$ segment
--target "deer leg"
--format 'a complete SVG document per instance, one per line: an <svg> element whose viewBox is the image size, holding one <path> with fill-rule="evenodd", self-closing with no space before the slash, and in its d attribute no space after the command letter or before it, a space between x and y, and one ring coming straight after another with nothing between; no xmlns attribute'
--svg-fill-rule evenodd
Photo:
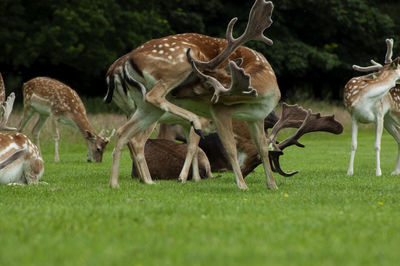
<svg viewBox="0 0 400 266"><path fill-rule="evenodd" d="M274 189L274 190L278 189L272 173L270 164L269 159L268 142L265 134L264 127L264 121L258 121L256 122L247 122L249 128L250 134L257 149L262 161L266 178L267 187L270 189Z"/></svg>
<svg viewBox="0 0 400 266"><path fill-rule="evenodd" d="M386 116L384 120L384 126L387 131L391 134L396 141L398 145L398 155L396 165L394 171L390 174L395 175L396 175L400 174L400 127L396 125L396 124L391 117Z"/></svg>
<svg viewBox="0 0 400 266"><path fill-rule="evenodd" d="M135 155L136 167L138 170L139 177L142 182L146 184L155 184L152 180L151 175L149 171L147 163L145 159L145 154L144 150L145 148L145 144L148 138L154 129L157 123L154 123L147 129L141 133L136 136L133 137L131 141L134 154Z"/></svg>
<svg viewBox="0 0 400 266"><path fill-rule="evenodd" d="M167 86L166 84L159 82L153 88L153 89L146 94L146 101L150 103L164 111L174 114L192 123L196 133L202 136L201 128L202 124L198 116L193 113L174 104L165 99L165 98L168 93L168 88L173 86Z"/></svg>
<svg viewBox="0 0 400 266"><path fill-rule="evenodd" d="M50 116L40 114L38 119L35 125L32 130L32 131L34 142L38 148L41 155L40 147L40 145L39 138L40 132L47 121L49 117Z"/></svg>
<svg viewBox="0 0 400 266"><path fill-rule="evenodd" d="M357 143L358 127L357 121L355 117L353 115L352 120L352 136L351 149L350 162L349 167L347 173L347 175L353 175L354 171L354 160L357 147Z"/></svg>
<svg viewBox="0 0 400 266"><path fill-rule="evenodd" d="M137 109L133 116L123 125L117 130L116 137L116 142L115 147L113 153L113 159L110 180L110 184L109 184L111 188L119 188L118 179L120 161L123 149L133 137L141 133L147 129L160 118L163 113L161 110L150 105L146 105L141 109ZM138 169L142 167L144 168L148 166L141 165ZM136 143L132 143L134 147Z"/></svg>
<svg viewBox="0 0 400 266"><path fill-rule="evenodd" d="M34 110L31 108L25 108L23 114L23 118L22 118L18 127L18 132L22 132L26 125L29 120L30 120L34 113Z"/></svg>
<svg viewBox="0 0 400 266"><path fill-rule="evenodd" d="M241 189L247 190L248 188L243 178L237 156L236 144L233 132L232 123L232 111L227 108L215 106L212 110L212 117L214 122L217 129L218 134L225 149L229 160L232 166L233 171L235 175L236 181L237 186Z"/></svg>
<svg viewBox="0 0 400 266"><path fill-rule="evenodd" d="M383 116L381 112L379 112L378 115L376 123L376 136L375 143L376 161L376 176L381 176L382 174L380 164L380 157L381 141L383 130Z"/></svg>
<svg viewBox="0 0 400 266"><path fill-rule="evenodd" d="M186 183L188 177L190 165L192 165L192 179L195 181L200 181L200 176L198 166L198 158L197 153L198 149L198 145L200 138L195 132L193 127L189 128L190 129L185 128L185 136L187 140L187 153L185 159L185 161L179 176L178 181L182 183Z"/></svg>
<svg viewBox="0 0 400 266"><path fill-rule="evenodd" d="M59 136L59 131L57 125L57 120L54 118L52 118L51 121L51 125L53 133L53 135L55 143L55 156L54 160L55 162L59 162L60 161L59 156L59 151L58 151L60 135Z"/></svg>

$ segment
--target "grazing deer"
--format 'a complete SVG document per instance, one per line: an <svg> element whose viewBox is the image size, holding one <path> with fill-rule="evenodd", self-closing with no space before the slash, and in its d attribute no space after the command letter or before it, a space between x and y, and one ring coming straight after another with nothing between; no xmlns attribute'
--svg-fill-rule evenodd
<svg viewBox="0 0 400 266"><path fill-rule="evenodd" d="M400 174L400 85L395 84L400 78L399 57L392 61L393 39L386 39L387 49L384 66L371 59L372 66L367 67L353 66L354 70L365 72L378 71L368 75L352 78L346 85L344 89L344 103L351 115L352 119L352 138L350 164L347 172L348 176L354 174L354 160L357 144L358 122L365 123L376 123L376 137L375 141L376 161L376 176L382 175L380 164L380 151L383 126L392 135L397 142L399 147L399 153L395 169L392 174Z"/></svg>
<svg viewBox="0 0 400 266"><path fill-rule="evenodd" d="M114 130L109 137L104 137L104 129L97 135L88 121L85 108L80 98L76 92L68 86L61 82L47 77L37 77L26 82L23 87L24 107L23 117L17 131L21 132L24 128L29 120L35 113L39 113L39 118L32 130L35 143L40 149L39 140L39 134L49 117L51 117L51 123L55 144L55 162L59 161L58 145L60 136L57 126L57 122L72 126L79 130L87 143L87 150L88 162L92 161L101 162L103 154L114 132Z"/></svg>
<svg viewBox="0 0 400 266"><path fill-rule="evenodd" d="M42 176L44 171L44 165L38 149L26 136L20 133L0 133L0 184L38 184L39 180ZM1 104L0 111L1 109L0 122L0 131L4 130L9 131L13 129L5 126L12 110L15 96L12 92L5 102L5 89L3 80L0 73L0 100Z"/></svg>
<svg viewBox="0 0 400 266"><path fill-rule="evenodd" d="M274 150L269 153L273 168L272 170L284 176L291 176L297 173L297 171L289 173L284 172L280 167L279 158L285 148L292 145L296 145L300 147L305 147L296 141L302 136L307 133L319 131L327 132L335 134L340 134L343 130L343 126L331 116L321 116L319 113L313 114L296 105L288 105L284 103L282 106L282 114L280 118L276 116L274 112L271 112L264 121L264 129L266 134L268 129L273 128L271 132L271 141L277 145L276 153ZM233 130L238 153L238 159L243 177L245 177L255 169L262 162L255 146L252 142L249 130L245 122L239 121L233 121ZM232 170L220 139L216 133L211 133L200 140L199 146L206 154L211 164L211 168L213 172L226 171ZM294 135L278 143L276 139L280 130L289 127L298 129ZM176 128L168 125L160 125L162 135L172 138L175 133L179 133ZM158 156L155 151L153 157ZM161 160L160 156L157 160Z"/></svg>
<svg viewBox="0 0 400 266"><path fill-rule="evenodd" d="M119 59L111 66L107 74L108 90L105 100L109 103L113 98L114 88L124 92L124 100L137 107L129 120L117 132L110 181L110 187L118 187L118 175L122 149L134 137L133 146L142 147L159 119L167 112L189 121L193 125L191 130L201 135L202 126L199 116L212 118L229 158L239 188L248 189L240 170L232 127L232 119L246 121L263 163L267 181L267 186L271 189L277 189L270 167L268 157L268 142L263 129L264 118L273 110L280 98L280 92L275 75L268 61L260 53L240 45L250 40L260 40L271 46L273 42L262 34L272 23L271 17L273 5L271 1L256 0L250 12L248 24L244 33L235 40L232 35L233 27L237 19L232 19L227 28L227 40L192 33L175 35L159 39L151 40ZM143 155L138 158L140 176L144 179L152 181Z"/></svg>
<svg viewBox="0 0 400 266"><path fill-rule="evenodd" d="M148 139L145 145L145 156L149 169L151 175L153 179L169 180L173 179L177 179L186 159L187 144L181 144L171 140L163 139ZM198 151L198 166L193 169L198 169L199 173L197 174L202 178L208 178L212 177L210 163L205 153L200 148ZM137 177L138 175L135 164L133 163L131 177ZM188 178L192 177L192 172L189 172Z"/></svg>

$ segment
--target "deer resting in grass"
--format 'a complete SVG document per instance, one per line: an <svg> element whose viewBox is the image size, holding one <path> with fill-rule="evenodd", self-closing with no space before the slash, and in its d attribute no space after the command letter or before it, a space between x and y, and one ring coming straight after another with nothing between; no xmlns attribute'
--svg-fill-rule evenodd
<svg viewBox="0 0 400 266"><path fill-rule="evenodd" d="M364 72L374 72L367 75L353 78L347 83L344 89L344 103L351 115L352 119L352 138L350 163L347 174L351 176L354 172L354 159L357 147L358 122L365 123L376 123L376 129L375 150L376 154L376 175L381 176L380 158L381 140L383 128L385 128L394 138L397 142L399 147L399 153L395 169L391 174L400 174L400 85L395 84L400 78L399 58L392 60L393 39L386 39L387 49L384 66L371 59L372 66L367 67L353 66L353 70Z"/></svg>
<svg viewBox="0 0 400 266"><path fill-rule="evenodd" d="M178 143L174 141L165 139L148 139L145 145L145 156L149 169L151 175L153 179L169 180L173 179L177 179L185 161L187 148L188 145L183 143ZM200 148L197 153L198 159L198 169L200 178L212 178L210 163L205 153ZM133 163L131 177L138 177L138 175L135 164ZM192 172L189 172L188 178L192 178Z"/></svg>
<svg viewBox="0 0 400 266"><path fill-rule="evenodd" d="M313 113L309 110L307 111L301 107L296 105L288 105L284 103L282 106L282 114L280 118L276 116L274 112L271 112L264 121L264 128L266 135L268 129L272 128L271 135L271 141L278 147L269 153L272 170L286 177L294 175L297 171L289 173L284 172L280 167L279 158L283 153L284 149L292 145L296 145L300 147L305 147L297 141L300 137L307 133L320 131L336 134L340 134L343 130L343 126L331 116L321 116L320 113ZM238 152L238 159L243 177L245 177L255 169L262 162L257 152L256 146L252 143L250 133L245 122L239 121L233 121L233 130L235 137L235 141ZM211 164L211 168L213 172L232 170L227 158L226 153L217 134L213 133L201 139L199 145L206 154ZM176 127L169 127L169 125L161 125L159 137L172 137L178 133L177 136L180 137L179 131L176 131ZM286 139L278 143L276 139L279 132L285 128L296 128L298 129L293 136ZM157 154L158 149L153 151L152 160L157 161L163 160Z"/></svg>
<svg viewBox="0 0 400 266"><path fill-rule="evenodd" d="M192 123L191 133L196 132L200 135L202 126L200 116L212 119L226 151L234 173L237 186L241 189L248 189L240 170L232 127L232 119L244 121L248 124L251 135L263 163L268 189L278 189L271 171L268 156L268 141L264 132L264 118L273 110L280 98L280 92L275 75L268 61L260 53L240 45L250 40L260 40L271 46L273 42L262 34L272 23L271 17L273 5L271 1L256 0L250 12L249 19L245 32L237 39L233 38L232 33L236 18L229 23L225 39L221 39L193 33L182 34L151 40L119 59L111 67L107 74L108 90L105 100L110 103L115 88L124 92L124 101L135 105L135 111L130 118L117 132L110 179L110 187L119 187L118 182L119 167L122 151L131 139L138 166L139 175L148 183L152 183L151 178L143 153L145 142L158 121L167 112Z"/></svg>
<svg viewBox="0 0 400 266"><path fill-rule="evenodd" d="M40 149L39 140L40 131L51 116L51 125L55 142L55 162L59 161L58 145L60 136L57 126L58 122L71 126L79 130L86 142L87 146L87 153L88 161L101 162L103 154L114 132L114 130L109 137L104 137L104 129L98 134L94 131L87 118L85 108L80 98L76 92L68 86L61 82L47 77L37 77L26 82L23 87L24 107L23 117L17 131L21 132L31 118L35 113L39 113L39 118L32 130L33 136L35 143Z"/></svg>
<svg viewBox="0 0 400 266"><path fill-rule="evenodd" d="M42 176L44 171L44 166L42 158L36 145L33 144L24 134L18 133L2 133L0 135L0 184L38 184L39 180ZM0 73L0 100L1 104L0 127L0 131L9 131L13 129L5 126L12 110L15 96L12 92L5 102L5 89L3 80Z"/></svg>

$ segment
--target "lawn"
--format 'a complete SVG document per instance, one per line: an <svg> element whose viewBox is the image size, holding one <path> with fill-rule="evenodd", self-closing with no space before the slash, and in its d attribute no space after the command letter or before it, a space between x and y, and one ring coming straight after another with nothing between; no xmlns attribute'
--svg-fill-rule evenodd
<svg viewBox="0 0 400 266"><path fill-rule="evenodd" d="M120 189L111 191L108 187L114 141L108 148L101 164L86 163L86 147L78 132L63 127L60 148L61 163L53 163L53 142L46 128L41 140L45 163L45 173L42 179L50 185L24 186L0 186L0 265L246 265L397 265L399 260L400 232L400 177L391 176L397 156L397 146L392 137L385 132L383 136L381 160L383 177L375 177L374 127L361 127L355 163L355 176L346 176L350 149L351 133L345 123L345 132L339 136L321 133L310 134L300 140L307 148L289 147L282 158L282 168L287 171L300 170L299 174L287 179L275 174L280 189L272 192L266 188L265 178L260 167L246 178L249 191L241 191L235 186L233 173L224 173L221 177L183 184L172 181L157 181L157 185L144 185L130 178L131 161L127 149L124 153L120 173Z"/></svg>

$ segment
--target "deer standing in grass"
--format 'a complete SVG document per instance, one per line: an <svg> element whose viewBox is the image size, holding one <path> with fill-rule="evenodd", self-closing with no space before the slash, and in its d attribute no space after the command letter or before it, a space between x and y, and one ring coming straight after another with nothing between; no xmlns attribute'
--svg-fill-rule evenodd
<svg viewBox="0 0 400 266"><path fill-rule="evenodd" d="M270 65L263 55L241 45L250 40L260 40L271 46L273 42L262 34L272 23L271 17L273 8L272 1L256 0L250 12L249 19L245 32L237 39L233 39L232 32L236 18L229 23L226 34L227 40L192 33L182 34L151 40L116 61L110 68L107 74L108 90L105 100L109 103L113 98L114 88L122 93L124 102L135 106L135 111L130 118L117 132L110 181L110 187L119 187L118 182L119 168L122 150L128 142L132 140L138 164L139 175L150 184L151 178L142 150L149 135L162 116L167 112L192 123L191 133L196 132L201 135L202 124L199 116L212 118L230 161L235 177L237 186L241 189L247 189L239 165L232 127L232 119L246 121L264 167L268 189L278 189L271 171L268 156L268 141L264 132L264 118L273 110L280 98L280 92L275 75Z"/></svg>
<svg viewBox="0 0 400 266"><path fill-rule="evenodd" d="M365 72L378 71L368 75L352 78L346 85L344 89L344 103L351 115L352 119L352 138L350 164L347 172L348 176L354 174L354 159L357 147L358 122L365 123L376 123L376 137L375 141L376 161L376 175L381 177L380 157L381 141L383 126L392 135L397 142L399 147L399 153L395 169L391 174L400 174L400 85L395 84L400 78L399 58L392 60L393 39L386 39L387 49L384 66L372 60L371 61L372 65L368 67L353 66L354 70Z"/></svg>
<svg viewBox="0 0 400 266"><path fill-rule="evenodd" d="M38 149L24 134L18 133L0 133L0 184L38 184L39 180L42 176L44 171L44 165ZM0 121L0 131L9 131L13 129L6 126L10 114L12 110L15 96L12 92L5 102L5 89L3 80L0 73L0 101L1 105L0 110L1 110Z"/></svg>
<svg viewBox="0 0 400 266"><path fill-rule="evenodd" d="M80 98L76 92L68 86L57 80L45 77L37 77L26 82L23 87L24 107L23 117L18 130L20 133L24 128L29 120L35 113L39 113L39 118L32 130L35 143L40 149L39 140L40 131L51 116L51 123L55 144L55 162L59 161L58 145L60 136L57 126L58 122L71 126L79 130L86 142L87 146L87 153L88 161L101 162L103 154L110 139L114 132L108 137L104 137L104 129L98 134L94 131L87 118L86 111L84 106Z"/></svg>

